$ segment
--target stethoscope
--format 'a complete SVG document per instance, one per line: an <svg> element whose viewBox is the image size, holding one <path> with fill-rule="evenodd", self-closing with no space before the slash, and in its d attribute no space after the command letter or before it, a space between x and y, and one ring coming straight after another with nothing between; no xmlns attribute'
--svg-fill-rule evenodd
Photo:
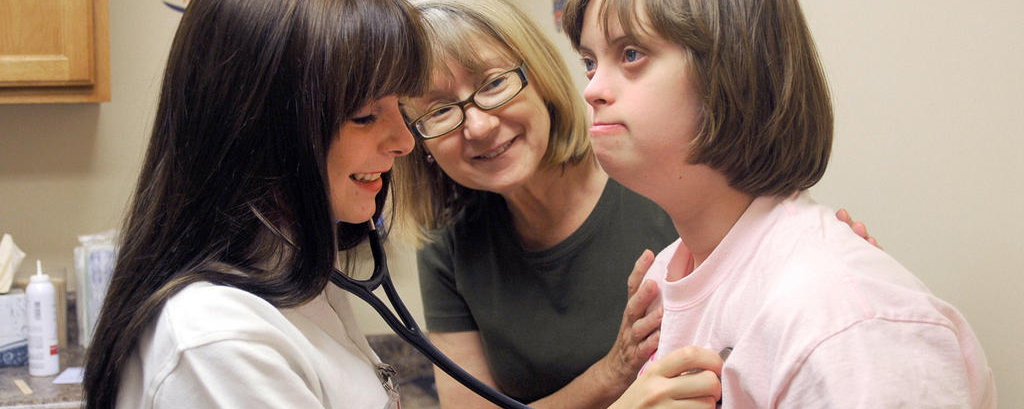
<svg viewBox="0 0 1024 409"><path fill-rule="evenodd" d="M359 280L350 277L335 268L329 278L335 285L359 297L373 307L395 333L426 356L430 361L453 378L487 400L505 409L530 409L528 406L517 401L483 383L468 373L452 361L435 347L422 332L397 293L391 280L386 258L381 242L380 235L373 221L367 223L369 227L368 238L374 264L373 272L368 279ZM373 291L379 287L383 287L390 304L398 314L397 317Z"/></svg>

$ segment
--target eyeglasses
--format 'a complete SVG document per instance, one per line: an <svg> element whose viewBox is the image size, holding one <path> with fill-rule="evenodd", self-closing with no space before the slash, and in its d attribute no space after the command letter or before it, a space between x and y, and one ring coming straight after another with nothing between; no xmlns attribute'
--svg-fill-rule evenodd
<svg viewBox="0 0 1024 409"><path fill-rule="evenodd" d="M415 136L424 139L430 139L442 136L449 133L462 125L465 119L465 106L471 102L480 109L486 111L498 108L509 102L521 92L527 84L524 66L520 65L497 75L491 78L464 100L439 106L434 108L410 121L407 121L407 125Z"/></svg>

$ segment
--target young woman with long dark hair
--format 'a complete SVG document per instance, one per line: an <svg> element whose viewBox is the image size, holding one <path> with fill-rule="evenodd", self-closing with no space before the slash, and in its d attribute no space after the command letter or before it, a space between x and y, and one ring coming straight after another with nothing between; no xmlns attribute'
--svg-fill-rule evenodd
<svg viewBox="0 0 1024 409"><path fill-rule="evenodd" d="M389 187L389 173L395 157L409 153L414 143L398 112L398 96L418 92L426 83L424 62L429 58L417 12L401 0L192 0L184 14L171 49L151 139L134 196L123 227L114 276L87 356L84 386L87 408L132 407L197 408L201 407L384 408L396 401L381 365L355 324L345 292L328 285L329 272L346 264L343 250L356 246L367 234L367 221L380 218Z"/></svg>

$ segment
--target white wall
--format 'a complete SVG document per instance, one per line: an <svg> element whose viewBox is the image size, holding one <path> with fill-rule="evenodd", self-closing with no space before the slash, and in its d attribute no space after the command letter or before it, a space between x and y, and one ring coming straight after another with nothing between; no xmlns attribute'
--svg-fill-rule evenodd
<svg viewBox="0 0 1024 409"><path fill-rule="evenodd" d="M24 275L34 270L34 259L41 259L46 269L59 276L72 270L72 248L77 245L77 235L98 232L116 227L119 223L139 169L153 118L163 67L172 37L180 16L156 0L137 1L111 0L110 5L111 102L96 104L38 105L0 105L0 232L10 233L27 257L20 271Z"/></svg>
<svg viewBox="0 0 1024 409"><path fill-rule="evenodd" d="M981 340L998 380L1001 408L1024 407L1024 328L1019 322L1024 316L1024 276L1024 220L1024 170L1018 152L1023 152L1024 84L1024 30L1017 16L1024 15L1024 2L1010 0L952 1L870 0L854 2L806 0L802 1L834 91L837 119L835 150L827 176L813 192L818 201L850 208L880 239L885 249L915 272L937 294L953 303L966 315ZM179 17L156 0L110 2L112 86L113 101L104 104L0 106L0 232L10 232L30 259L40 258L56 272L69 269L77 235L115 227L120 221L144 152L166 54ZM398 287L417 317L422 317L410 249L399 244L389 254ZM516 0L532 13L562 48L572 70L580 67L566 40L554 31L551 0ZM360 320L371 334L388 331L368 308L358 307ZM28 274L33 263L27 261L20 272ZM580 70L576 85L586 84Z"/></svg>
<svg viewBox="0 0 1024 409"><path fill-rule="evenodd" d="M813 193L821 201L850 208L881 241L885 249L915 273L938 295L958 307L971 323L984 348L996 376L1002 408L1024 407L1024 326L1020 325L1024 314L1024 218L1024 163L1019 156L1024 149L1024 80L1024 30L1019 17L1024 11L1024 3L1011 0L987 0L968 2L944 0L929 2L904 0L844 2L817 0L803 2L833 89L837 122L835 149L829 172Z"/></svg>
<svg viewBox="0 0 1024 409"><path fill-rule="evenodd" d="M811 192L818 202L850 209L856 219L866 222L872 235L877 236L886 250L919 276L936 294L955 305L966 316L983 345L996 377L1001 408L1024 407L1024 216L1024 124L1024 27L1019 16L1024 15L1024 2L1013 0L952 1L884 0L847 1L801 0L802 5L820 52L833 94L836 116L834 151L827 175ZM514 0L534 17L564 51L579 86L586 83L576 56L564 35L555 32L552 15L552 0Z"/></svg>

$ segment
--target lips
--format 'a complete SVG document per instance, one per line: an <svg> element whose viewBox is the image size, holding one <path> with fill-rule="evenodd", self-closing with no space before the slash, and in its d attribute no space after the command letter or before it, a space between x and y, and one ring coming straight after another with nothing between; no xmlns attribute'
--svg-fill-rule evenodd
<svg viewBox="0 0 1024 409"><path fill-rule="evenodd" d="M518 137L517 137L491 151L481 155L474 156L473 159L479 159L486 160L491 159L505 152L508 148Z"/></svg>
<svg viewBox="0 0 1024 409"><path fill-rule="evenodd" d="M382 173L380 171L375 173L358 173L349 175L350 180L354 181L356 185L376 193L383 187L383 181L381 177Z"/></svg>
<svg viewBox="0 0 1024 409"><path fill-rule="evenodd" d="M591 135L598 135L610 133L620 131L626 128L622 123L603 122L595 121L590 128Z"/></svg>
<svg viewBox="0 0 1024 409"><path fill-rule="evenodd" d="M381 178L382 173L362 173L360 174L354 174L350 175L350 178L358 182L369 183L377 180Z"/></svg>

